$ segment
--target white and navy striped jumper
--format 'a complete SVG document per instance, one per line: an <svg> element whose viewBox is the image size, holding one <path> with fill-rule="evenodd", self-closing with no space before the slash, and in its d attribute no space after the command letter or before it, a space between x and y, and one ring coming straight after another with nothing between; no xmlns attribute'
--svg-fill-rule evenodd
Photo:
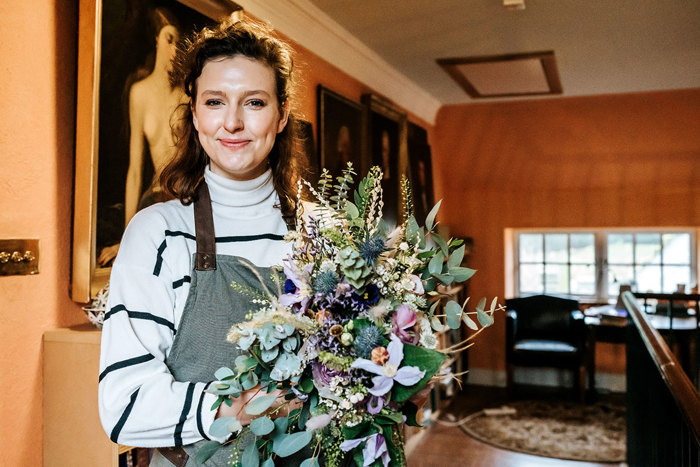
<svg viewBox="0 0 700 467"><path fill-rule="evenodd" d="M216 412L209 410L216 397L203 391L207 383L176 382L165 363L178 328L189 289L194 254L196 250L193 205L185 206L175 200L150 206L136 214L125 231L111 274L110 291L102 336L99 383L99 409L103 427L112 440L123 445L145 447L163 447L193 443L207 437ZM214 174L207 168L205 178L211 194L217 254L240 256L261 267L279 264L291 249L291 244L281 240L288 229L277 206L279 200L273 187L271 170L251 181L233 181Z"/></svg>

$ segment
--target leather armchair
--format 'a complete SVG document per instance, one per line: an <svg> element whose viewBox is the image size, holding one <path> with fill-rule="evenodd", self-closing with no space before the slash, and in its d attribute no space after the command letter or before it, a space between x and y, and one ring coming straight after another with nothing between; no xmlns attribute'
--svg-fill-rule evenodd
<svg viewBox="0 0 700 467"><path fill-rule="evenodd" d="M536 295L506 300L506 346L507 382L509 390L513 387L513 366L550 367L573 370L574 390L583 399L583 382L581 376L585 362L586 332L583 317L577 300L548 295Z"/></svg>

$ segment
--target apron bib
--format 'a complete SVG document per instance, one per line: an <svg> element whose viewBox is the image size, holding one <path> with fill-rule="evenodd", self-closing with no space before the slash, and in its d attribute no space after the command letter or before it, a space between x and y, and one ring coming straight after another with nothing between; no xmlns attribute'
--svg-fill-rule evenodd
<svg viewBox="0 0 700 467"><path fill-rule="evenodd" d="M256 267L247 260L238 256L216 255L211 202L207 185L203 180L198 189L198 200L194 202L196 248L189 292L171 350L165 363L177 381L208 382L214 378L214 372L223 366L232 367L241 350L225 339L232 325L245 321L248 313L258 309L261 305L251 303L252 296L235 289L232 285L265 293L265 288L274 295L279 296L282 282L273 279L274 271L270 268ZM203 440L182 447L189 457L182 455L182 448L155 450L150 466L155 467L172 467L174 459L180 459L176 465L195 466L195 454L208 440ZM232 443L221 448L204 466L226 466L231 464L234 449ZM163 453L169 453L167 459Z"/></svg>

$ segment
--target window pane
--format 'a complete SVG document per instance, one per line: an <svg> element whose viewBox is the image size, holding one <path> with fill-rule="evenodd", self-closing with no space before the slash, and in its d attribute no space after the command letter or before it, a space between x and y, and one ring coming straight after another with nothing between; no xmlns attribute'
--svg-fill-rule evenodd
<svg viewBox="0 0 700 467"><path fill-rule="evenodd" d="M595 236L592 234L570 234L571 263L582 263L591 264L595 263Z"/></svg>
<svg viewBox="0 0 700 467"><path fill-rule="evenodd" d="M595 279L595 268L593 264L587 265L571 265L571 276L570 280L571 286L571 294L591 295L595 295L596 290Z"/></svg>
<svg viewBox="0 0 700 467"><path fill-rule="evenodd" d="M657 233L646 233L642 234L636 234L636 263L641 265L652 264L660 264L660 235Z"/></svg>
<svg viewBox="0 0 700 467"><path fill-rule="evenodd" d="M543 262L542 239L542 234L521 234L519 238L520 262Z"/></svg>
<svg viewBox="0 0 700 467"><path fill-rule="evenodd" d="M683 233L670 233L662 235L663 245L663 262L667 264L690 264L690 235Z"/></svg>
<svg viewBox="0 0 700 467"><path fill-rule="evenodd" d="M544 291L543 284L543 266L539 264L534 265L520 264L520 274L519 278L521 295L523 293L541 293Z"/></svg>
<svg viewBox="0 0 700 467"><path fill-rule="evenodd" d="M545 269L545 291L548 293L559 293L568 294L569 292L568 288L569 284L569 276L568 265L550 264L546 264Z"/></svg>
<svg viewBox="0 0 700 467"><path fill-rule="evenodd" d="M545 234L545 262L568 263L568 253L567 234Z"/></svg>
<svg viewBox="0 0 700 467"><path fill-rule="evenodd" d="M634 280L633 270L633 266L609 266L608 271L608 296L612 298L619 296L619 288L621 284L632 284Z"/></svg>
<svg viewBox="0 0 700 467"><path fill-rule="evenodd" d="M650 266L636 266L637 282L638 285L637 290L641 292L646 292L648 291L656 293L661 291L661 266L648 265Z"/></svg>
<svg viewBox="0 0 700 467"><path fill-rule="evenodd" d="M663 269L663 293L672 293L676 291L678 284L684 284L686 292L690 283L690 268L683 266L665 266Z"/></svg>
<svg viewBox="0 0 700 467"><path fill-rule="evenodd" d="M634 257L633 256L633 234L610 234L607 236L608 252L608 262L611 264L633 264Z"/></svg>

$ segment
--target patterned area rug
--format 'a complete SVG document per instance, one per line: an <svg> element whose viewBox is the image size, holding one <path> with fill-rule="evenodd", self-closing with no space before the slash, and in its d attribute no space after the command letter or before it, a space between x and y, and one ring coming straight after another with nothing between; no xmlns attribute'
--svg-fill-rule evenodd
<svg viewBox="0 0 700 467"><path fill-rule="evenodd" d="M479 440L506 449L541 456L572 460L595 462L624 462L626 458L626 426L624 406L607 403L599 403L587 405L560 401L516 401L506 405L517 410L515 415L487 415L482 411L472 415L460 426L466 433Z"/></svg>

